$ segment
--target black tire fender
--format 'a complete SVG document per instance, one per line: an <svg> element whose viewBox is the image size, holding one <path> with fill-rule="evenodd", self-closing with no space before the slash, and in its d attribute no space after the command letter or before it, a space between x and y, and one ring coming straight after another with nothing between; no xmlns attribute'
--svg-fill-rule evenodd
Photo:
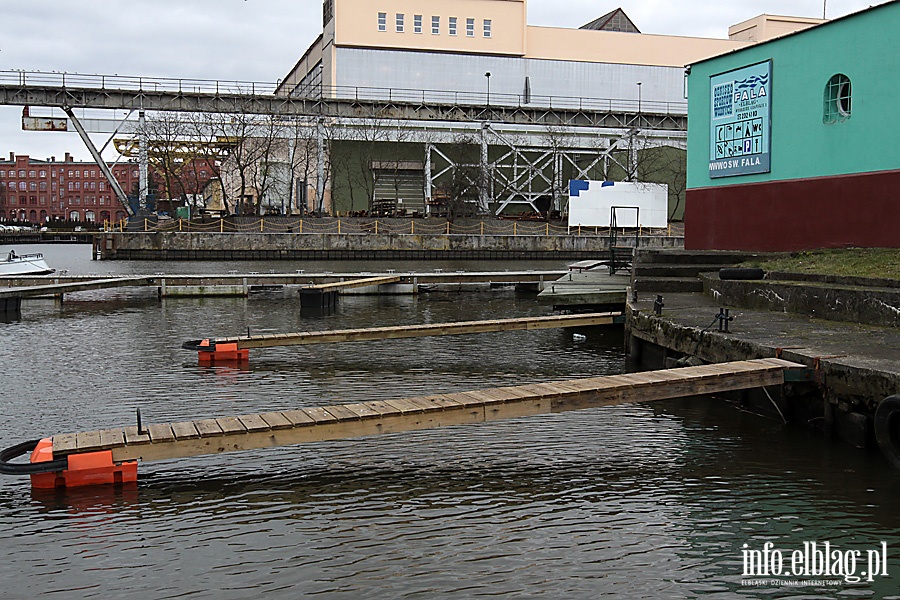
<svg viewBox="0 0 900 600"><path fill-rule="evenodd" d="M900 395L892 395L881 401L876 409L874 423L875 436L880 449L890 465L896 469L900 469Z"/></svg>
<svg viewBox="0 0 900 600"><path fill-rule="evenodd" d="M731 267L727 268L721 268L719 271L719 280L757 280L764 279L765 275L765 271L761 268L739 267Z"/></svg>

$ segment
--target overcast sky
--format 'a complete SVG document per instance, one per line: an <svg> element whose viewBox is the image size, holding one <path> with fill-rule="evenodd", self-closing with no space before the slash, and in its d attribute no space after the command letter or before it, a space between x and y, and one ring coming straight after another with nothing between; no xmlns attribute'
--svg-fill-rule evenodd
<svg viewBox="0 0 900 600"><path fill-rule="evenodd" d="M0 36L0 71L15 69L87 73L273 82L284 76L321 30L321 0L33 0L29 2L2 1ZM643 33L726 38L728 26L763 13L821 18L823 11L822 0L754 0L750 2L645 0L636 1L614 0L609 3L584 0L528 0L528 23L542 26L577 27L621 6ZM76 133L21 132L21 107L0 107L0 157L13 152L41 158L70 152L80 160L90 157ZM839 17L881 2L858 0L827 0L827 18Z"/></svg>

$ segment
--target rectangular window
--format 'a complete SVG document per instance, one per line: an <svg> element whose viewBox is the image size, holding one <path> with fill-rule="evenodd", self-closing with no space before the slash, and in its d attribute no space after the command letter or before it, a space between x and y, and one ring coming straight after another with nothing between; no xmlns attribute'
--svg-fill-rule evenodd
<svg viewBox="0 0 900 600"><path fill-rule="evenodd" d="M440 35L440 16L432 16L432 35Z"/></svg>
<svg viewBox="0 0 900 600"><path fill-rule="evenodd" d="M474 18L466 18L466 37L474 37L475 33L475 22Z"/></svg>
<svg viewBox="0 0 900 600"><path fill-rule="evenodd" d="M29 183L29 190L32 191L36 191L37 188L36 183L37 182L32 181L30 182Z"/></svg>
<svg viewBox="0 0 900 600"><path fill-rule="evenodd" d="M47 174L46 170L42 170L39 172L39 176L42 178L46 178Z"/></svg>
<svg viewBox="0 0 900 600"><path fill-rule="evenodd" d="M26 189L26 182L22 181L20 181L19 184L19 190L21 191L25 191Z"/></svg>
<svg viewBox="0 0 900 600"><path fill-rule="evenodd" d="M29 170L29 177L33 177L32 178L36 176L36 171L34 170Z"/></svg>
<svg viewBox="0 0 900 600"><path fill-rule="evenodd" d="M6 174L5 170L0 170L0 177L5 177L6 175Z"/></svg>
<svg viewBox="0 0 900 600"><path fill-rule="evenodd" d="M491 38L491 29L492 23L490 19L483 19L483 37L487 38Z"/></svg>
<svg viewBox="0 0 900 600"><path fill-rule="evenodd" d="M378 31L386 31L386 24L387 14L384 12L379 12L377 20Z"/></svg>
<svg viewBox="0 0 900 600"><path fill-rule="evenodd" d="M449 17L449 23L448 25L449 35L453 36L457 36L457 17Z"/></svg>
<svg viewBox="0 0 900 600"><path fill-rule="evenodd" d="M47 189L47 182L45 181L41 181L39 185L40 185L40 189L43 191L46 191Z"/></svg>
<svg viewBox="0 0 900 600"><path fill-rule="evenodd" d="M414 15L414 33L419 34L423 33L423 19L422 15Z"/></svg>
<svg viewBox="0 0 900 600"><path fill-rule="evenodd" d="M396 28L396 32L400 33L404 33L404 13L397 13L395 20Z"/></svg>

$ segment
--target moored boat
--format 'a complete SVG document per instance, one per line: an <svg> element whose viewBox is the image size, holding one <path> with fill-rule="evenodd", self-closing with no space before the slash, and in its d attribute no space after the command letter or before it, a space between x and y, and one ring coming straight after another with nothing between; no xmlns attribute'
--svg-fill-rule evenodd
<svg viewBox="0 0 900 600"><path fill-rule="evenodd" d="M14 251L10 251L4 258L0 259L0 276L37 275L53 273L55 269L50 268L44 259L42 254L38 253L18 255Z"/></svg>

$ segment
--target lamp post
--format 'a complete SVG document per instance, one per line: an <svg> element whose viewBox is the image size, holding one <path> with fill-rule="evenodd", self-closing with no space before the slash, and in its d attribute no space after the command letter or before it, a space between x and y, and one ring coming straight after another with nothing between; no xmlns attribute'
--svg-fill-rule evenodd
<svg viewBox="0 0 900 600"><path fill-rule="evenodd" d="M640 115L641 109L641 98L642 82L638 81L636 85L637 85L638 89L638 112Z"/></svg>
<svg viewBox="0 0 900 600"><path fill-rule="evenodd" d="M491 74L490 72L486 72L485 74L487 85L486 103L489 107L490 103L490 80Z"/></svg>

